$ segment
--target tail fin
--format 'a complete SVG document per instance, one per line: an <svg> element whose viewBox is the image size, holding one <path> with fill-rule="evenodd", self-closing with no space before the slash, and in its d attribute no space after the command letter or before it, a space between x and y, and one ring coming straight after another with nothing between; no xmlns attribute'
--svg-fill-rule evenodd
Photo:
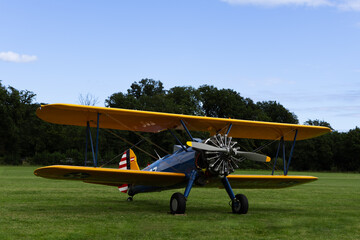
<svg viewBox="0 0 360 240"><path fill-rule="evenodd" d="M140 170L137 163L137 159L135 154L132 149L127 149L123 154L121 159L119 163L119 169L124 170L128 169L133 170ZM127 193L128 188L128 184L124 184L118 187L119 191L124 192L122 193Z"/></svg>

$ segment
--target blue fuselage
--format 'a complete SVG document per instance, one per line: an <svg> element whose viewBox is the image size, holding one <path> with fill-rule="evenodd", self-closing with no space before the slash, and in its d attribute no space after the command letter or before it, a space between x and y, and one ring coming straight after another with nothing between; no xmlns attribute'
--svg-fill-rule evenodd
<svg viewBox="0 0 360 240"><path fill-rule="evenodd" d="M188 179L191 172L196 169L195 161L196 153L192 148L187 148L186 151L182 149L177 150L177 151L170 155L167 155L141 170L144 171L171 172L180 173L184 173ZM130 190L128 194L132 196L138 193L157 191L164 190L164 187L159 187L139 185L133 185ZM185 181L184 183L167 188L165 189L170 189L182 187L186 186Z"/></svg>

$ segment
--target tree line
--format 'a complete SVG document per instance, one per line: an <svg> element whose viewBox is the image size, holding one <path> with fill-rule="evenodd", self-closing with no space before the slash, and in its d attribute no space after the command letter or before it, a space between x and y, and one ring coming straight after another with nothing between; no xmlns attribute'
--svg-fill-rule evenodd
<svg viewBox="0 0 360 240"><path fill-rule="evenodd" d="M86 133L84 127L58 125L45 122L38 118L34 112L42 104L35 102L36 93L26 90L18 90L10 86L4 86L0 80L0 163L13 165L28 164L44 165L53 164L92 165L91 152L87 153L88 162L84 162ZM133 82L127 91L114 93L105 100L105 106L121 108L214 117L299 124L297 116L279 103L274 101L255 102L251 99L242 97L239 93L231 89L219 89L214 86L205 85L195 88L188 86L177 86L166 90L162 82L151 79L143 79L138 82ZM334 131L321 137L297 142L295 148L290 169L295 170L328 171L360 171L360 129L357 127L345 133ZM173 145L177 143L170 132L166 131L155 134L101 129L99 145L99 165L106 164L116 164L123 151L130 147L136 152L140 165L145 166L158 158L172 152ZM252 151L263 145L262 152L272 157L276 155L277 143L269 144L269 141L248 139L237 139L239 146L246 151ZM244 161L241 168L272 168L262 164ZM332 127L328 122L316 120L309 120L302 124ZM186 134L182 131L174 131L178 138L184 143L187 139ZM210 137L206 132L192 132L193 136L203 139ZM84 103L88 104L95 101L83 98ZM282 162L280 158L277 168L282 168ZM159 146L153 146L150 142L155 143ZM286 143L289 150L291 143Z"/></svg>

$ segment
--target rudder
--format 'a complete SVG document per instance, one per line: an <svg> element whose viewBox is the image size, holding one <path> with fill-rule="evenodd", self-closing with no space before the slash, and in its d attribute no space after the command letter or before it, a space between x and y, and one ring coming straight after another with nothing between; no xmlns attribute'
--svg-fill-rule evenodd
<svg viewBox="0 0 360 240"><path fill-rule="evenodd" d="M123 154L119 163L119 169L124 170L140 170L138 165L136 156L132 149L127 149ZM119 191L124 192L122 193L127 193L128 189L128 184L124 184L118 187Z"/></svg>

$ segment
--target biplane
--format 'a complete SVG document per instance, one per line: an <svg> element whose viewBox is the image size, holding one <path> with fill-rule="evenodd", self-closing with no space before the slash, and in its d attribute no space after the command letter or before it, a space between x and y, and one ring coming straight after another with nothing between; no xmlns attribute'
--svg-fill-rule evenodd
<svg viewBox="0 0 360 240"><path fill-rule="evenodd" d="M87 127L87 147L89 138L95 166L71 166L57 165L38 168L33 172L37 176L54 179L74 180L117 187L129 195L128 200L132 202L134 195L141 193L183 188L185 189L183 193L177 192L170 197L170 213L175 214L185 214L187 200L191 190L195 186L210 188L221 188L225 189L230 199L233 213L246 214L249 206L247 197L242 194L235 194L233 189L273 189L290 187L315 181L317 177L307 176L289 176L288 171L296 141L320 136L332 131L326 127L231 119L207 117L123 109L64 104L50 104L39 107L36 112L37 116L43 120L52 123ZM160 158L140 171L134 152L130 149L123 154L118 169L97 167L97 160L99 128L115 129L128 131L157 133L163 131L170 131L178 144L174 148L174 152ZM271 158L261 153L241 151L233 138L263 139L268 140L279 140L278 146L271 175L238 175L230 174L241 167L243 159L260 162L269 162ZM281 151L283 162L284 170L282 175L274 175L275 166ZM191 131L201 131L210 133L210 138L204 140L193 138ZM184 130L189 139L185 144L179 140L174 131L179 129ZM288 159L285 158L285 141L291 141L292 145ZM91 134L90 128L96 128L96 140L94 146Z"/></svg>

